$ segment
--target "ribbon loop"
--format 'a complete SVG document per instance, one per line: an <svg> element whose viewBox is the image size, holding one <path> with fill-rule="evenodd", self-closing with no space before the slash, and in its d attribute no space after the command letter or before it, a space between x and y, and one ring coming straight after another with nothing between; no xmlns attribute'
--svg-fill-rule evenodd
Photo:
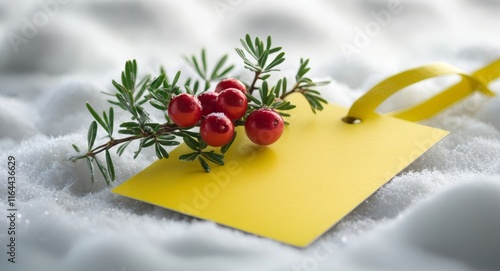
<svg viewBox="0 0 500 271"><path fill-rule="evenodd" d="M435 77L447 75L460 75L461 81L433 97L425 101L410 108L388 114L398 118L413 121L417 121L428 118L434 115L477 90L488 96L496 95L486 86L492 81L500 76L500 59L482 68L470 75L466 73L454 66L444 63L436 63L423 66L408 70L387 78L376 85L354 102L349 111L346 120L363 120L375 113L376 108L384 101L397 92L412 84Z"/></svg>

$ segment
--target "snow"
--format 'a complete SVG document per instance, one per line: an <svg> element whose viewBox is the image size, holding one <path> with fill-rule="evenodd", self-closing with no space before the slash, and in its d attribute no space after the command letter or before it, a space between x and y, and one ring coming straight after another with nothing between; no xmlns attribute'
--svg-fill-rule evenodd
<svg viewBox="0 0 500 271"><path fill-rule="evenodd" d="M102 178L92 185L85 162L74 164L63 160L73 153L71 144L86 146L86 132L92 119L85 107L86 100L102 111L107 105L101 91L112 91L111 79L117 79L125 61L137 57L140 73L157 72L160 64L165 64L168 71L182 70L185 75L192 73L178 56L196 53L204 45L211 56L230 51L232 61L239 61L233 49L244 34L261 35L273 34L275 45L282 45L288 54L283 68L284 72L294 72L300 57L310 57L314 76L333 80L331 84L321 90L330 102L347 107L368 88L382 79L401 70L434 61L446 61L470 72L498 58L500 54L498 32L500 6L497 1L404 1L400 13L392 13L391 18L359 53L344 57L339 45L343 43L353 44L356 28L364 29L367 23L374 20L373 14L387 9L387 1L271 1L101 1L51 1L17 3L5 1L0 4L0 105L0 150L3 166L0 170L0 216L0 270L284 270L500 270L500 98L485 98L477 94L422 123L452 131L449 136L413 163L308 248L299 249L207 222L194 219L156 207L112 194ZM7 175L6 162L8 156L16 157L17 217L17 264L7 262ZM381 109L385 111L406 106L440 91L451 79L427 81L412 87L384 103ZM31 21L43 11L42 4L52 3L53 15L15 52L8 38L11 32L21 36L24 19ZM142 170L155 160L154 153L146 153L134 161L127 151L121 159L114 158L118 179L115 186ZM226 10L215 10L214 3L232 3ZM492 89L499 93L499 83L492 83ZM126 121L128 117L118 116L118 121Z"/></svg>

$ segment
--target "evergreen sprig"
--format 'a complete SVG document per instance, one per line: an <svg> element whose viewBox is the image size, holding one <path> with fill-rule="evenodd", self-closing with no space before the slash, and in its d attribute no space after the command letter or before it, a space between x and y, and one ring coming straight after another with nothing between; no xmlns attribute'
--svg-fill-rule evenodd
<svg viewBox="0 0 500 271"><path fill-rule="evenodd" d="M281 51L283 47L272 47L272 40L271 36L267 36L266 43L259 38L252 39L248 33L244 39L240 39L240 42L244 49L239 48L235 48L236 52L243 60L245 68L255 73L254 78L248 90L251 95L256 88L255 86L258 79L263 80L267 80L271 75L268 73L275 71L280 71L276 67L285 61L285 53ZM276 54L277 54L272 61L268 63L269 58ZM253 61L248 58L247 54L253 58Z"/></svg>
<svg viewBox="0 0 500 271"><path fill-rule="evenodd" d="M205 82L204 87L204 92L210 88L211 82L222 79L227 75L234 69L234 65L231 64L227 66L228 55L227 54L223 56L219 59L209 73L207 61L206 50L202 48L199 60L194 54L190 57L184 56L185 61L190 65L201 79ZM193 90L189 91L188 93L196 94L199 85L199 81L194 81ZM191 81L189 78L185 85L189 86Z"/></svg>
<svg viewBox="0 0 500 271"><path fill-rule="evenodd" d="M283 100L289 95L295 92L298 92L304 95L310 105L313 112L316 113L317 109L319 111L323 110L323 104L327 104L327 102L321 95L319 91L315 90L315 88L329 84L329 81L323 81L315 82L310 78L305 76L310 70L309 63L309 59L300 59L300 63L299 68L295 76L296 83L295 84L290 91L286 92L283 88L279 95L280 99Z"/></svg>
<svg viewBox="0 0 500 271"><path fill-rule="evenodd" d="M224 155L230 148L237 135L236 131L231 141L218 149L209 148L194 127L179 127L170 120L166 112L170 101L177 95L183 93L198 94L209 90L212 83L228 76L235 66L228 63L228 55L223 55L211 67L208 62L206 50L202 49L199 57L193 55L184 59L200 78L185 78L184 85L181 84L181 71L176 72L171 81L163 66L157 78L147 74L138 82L138 69L136 60L127 61L119 82L112 80L116 93L104 93L112 98L107 99L111 106L100 114L87 102L86 107L94 119L91 123L87 135L87 148L84 152L76 144L71 145L77 153L69 161L86 160L91 174L92 182L96 181L96 166L108 185L117 178L110 149L117 147L116 154L121 157L131 142L139 141L138 149L134 151L134 160L145 148L154 148L157 159L170 158L168 149L183 143L192 150L188 153L180 155L178 159L189 162L197 160L205 172L211 172L210 163L220 166L224 165ZM291 116L287 111L296 107L284 98L295 92L303 94L314 112L321 110L326 102L314 88L327 84L328 82L316 82L305 75L309 72L309 60L300 59L300 65L295 77L295 84L288 90L288 79L284 77L271 86L268 82L271 73L279 71L278 66L285 61L283 47L273 47L271 36L264 40L246 35L240 42L244 49L236 48L237 54L242 58L245 68L254 73L254 78L249 86L247 95L249 102L247 114L234 122L234 126L242 126L250 113L261 108L270 108L278 112L284 117ZM117 133L125 137L115 138L115 107L130 115L130 120L122 123L118 126ZM152 121L148 112L149 108L162 111L165 118L163 123ZM95 147L99 132L99 126L106 134L107 142ZM97 156L104 152L104 161ZM258 90L259 96L253 96L254 90Z"/></svg>

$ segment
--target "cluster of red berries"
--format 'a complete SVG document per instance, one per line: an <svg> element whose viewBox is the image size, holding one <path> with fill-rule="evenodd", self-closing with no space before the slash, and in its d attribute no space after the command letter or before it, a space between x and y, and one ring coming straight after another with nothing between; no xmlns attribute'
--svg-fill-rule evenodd
<svg viewBox="0 0 500 271"><path fill-rule="evenodd" d="M180 127L189 127L197 125L201 119L200 130L201 137L209 146L218 147L223 146L231 141L234 135L234 121L241 119L247 111L248 107L247 93L245 85L238 80L233 78L229 78L223 80L218 83L214 91L210 92L205 92L197 96L189 94L181 94L173 98L168 105L168 115L173 122ZM253 142L260 145L268 145L277 141L280 137L284 128L284 122L281 116L275 110L264 108L252 111L246 118L245 123L245 131L249 139Z"/></svg>

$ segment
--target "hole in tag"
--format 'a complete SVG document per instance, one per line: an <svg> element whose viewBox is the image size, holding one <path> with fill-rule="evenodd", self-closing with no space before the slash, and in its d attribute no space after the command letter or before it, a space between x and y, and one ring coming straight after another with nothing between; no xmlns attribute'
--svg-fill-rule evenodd
<svg viewBox="0 0 500 271"><path fill-rule="evenodd" d="M342 121L348 124L357 124L361 123L361 119L349 116L345 116L347 117L342 118Z"/></svg>

